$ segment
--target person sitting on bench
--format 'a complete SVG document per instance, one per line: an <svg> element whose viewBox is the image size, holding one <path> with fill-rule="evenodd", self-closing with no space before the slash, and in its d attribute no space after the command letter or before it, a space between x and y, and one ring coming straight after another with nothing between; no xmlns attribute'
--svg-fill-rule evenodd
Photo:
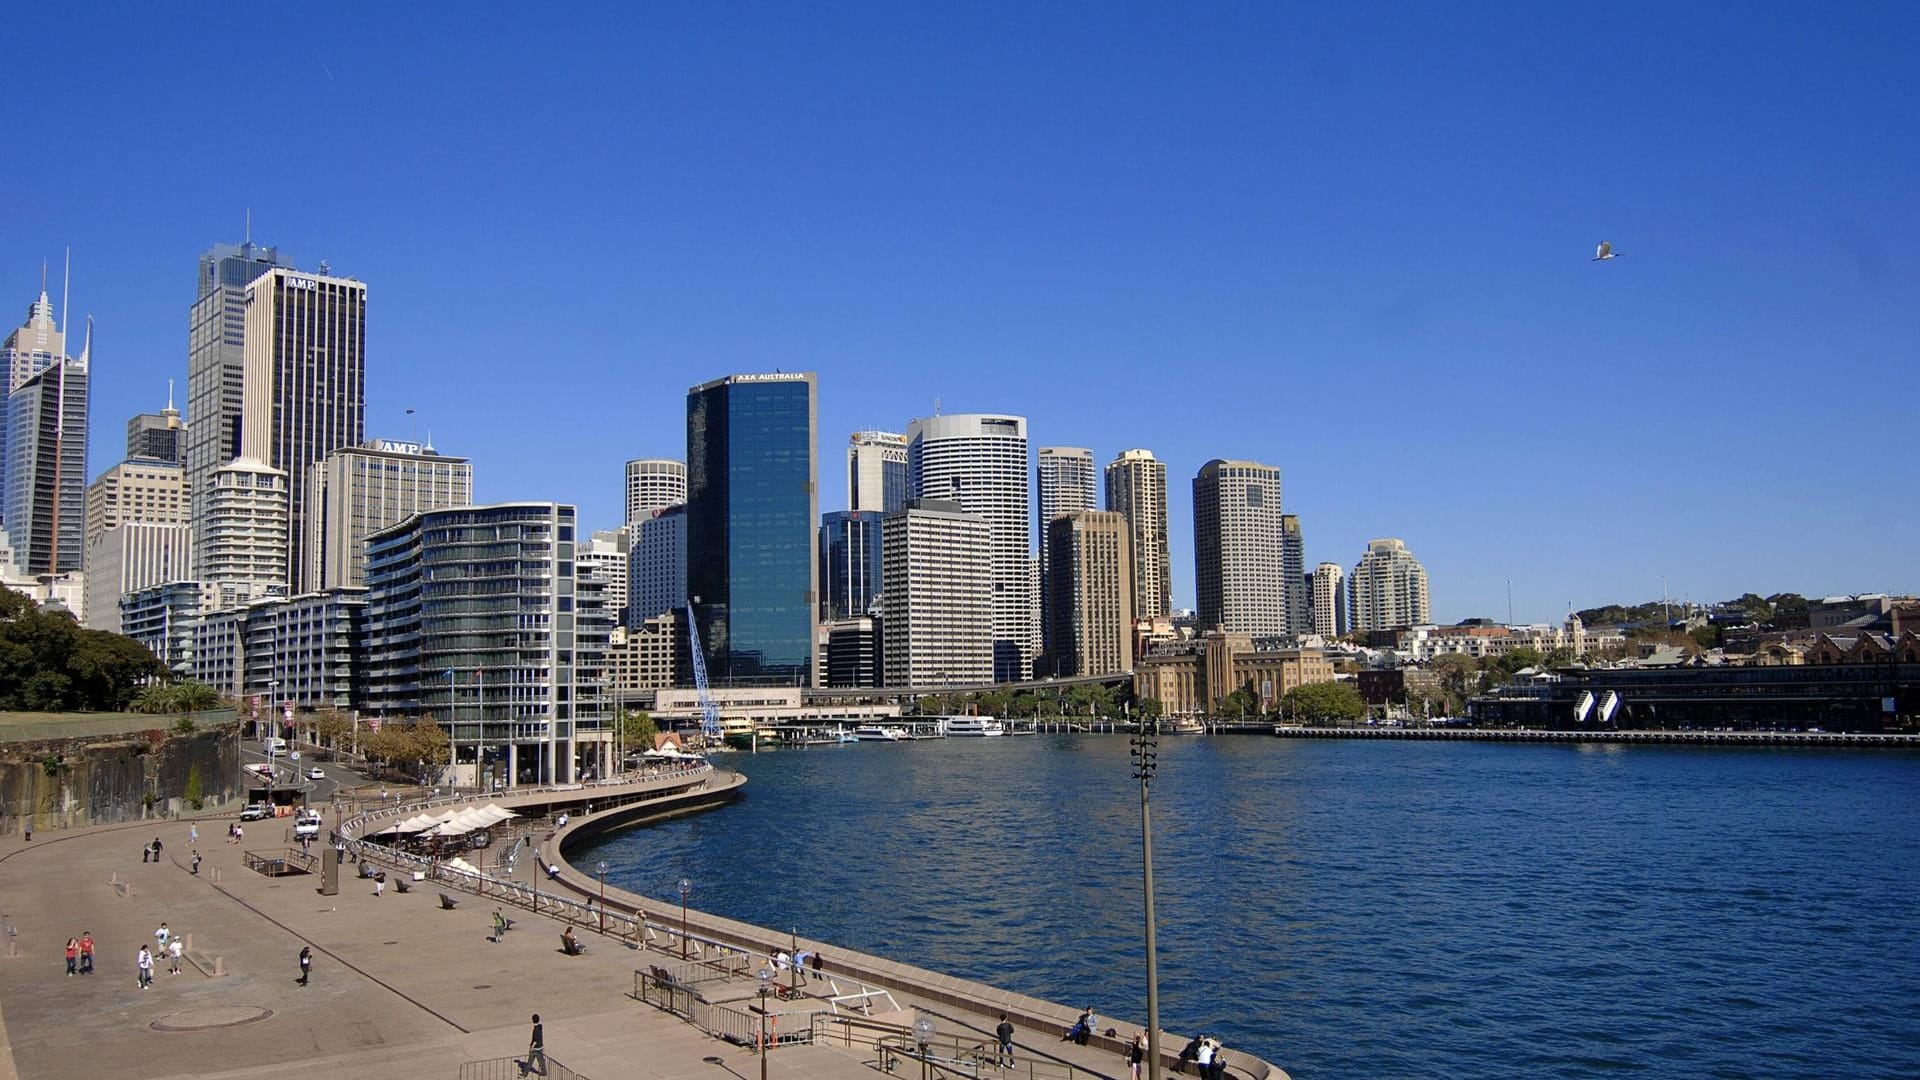
<svg viewBox="0 0 1920 1080"><path fill-rule="evenodd" d="M586 950L585 946L578 941L573 932L573 928L569 926L563 932L562 936L563 952L571 956L583 955Z"/></svg>
<svg viewBox="0 0 1920 1080"><path fill-rule="evenodd" d="M545 868L547 876L550 880L557 880L559 872L558 864L548 864Z"/></svg>

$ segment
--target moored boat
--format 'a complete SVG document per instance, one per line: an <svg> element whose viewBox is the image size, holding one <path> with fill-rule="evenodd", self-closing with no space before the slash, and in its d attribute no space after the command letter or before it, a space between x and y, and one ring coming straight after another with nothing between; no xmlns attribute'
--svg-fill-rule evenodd
<svg viewBox="0 0 1920 1080"><path fill-rule="evenodd" d="M976 737L1001 736L1006 734L1006 727L998 718L989 716L952 716L943 718L945 733L950 737Z"/></svg>

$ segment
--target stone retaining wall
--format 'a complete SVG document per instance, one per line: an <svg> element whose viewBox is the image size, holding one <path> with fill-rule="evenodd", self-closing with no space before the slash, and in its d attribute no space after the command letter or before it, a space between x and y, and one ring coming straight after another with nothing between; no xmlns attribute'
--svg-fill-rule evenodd
<svg viewBox="0 0 1920 1080"><path fill-rule="evenodd" d="M177 735L163 726L178 718L156 715L152 730L116 736L32 740L0 744L0 835L13 835L30 821L35 831L129 822L188 810L187 789L197 773L202 802L211 805L242 796L237 723Z"/></svg>

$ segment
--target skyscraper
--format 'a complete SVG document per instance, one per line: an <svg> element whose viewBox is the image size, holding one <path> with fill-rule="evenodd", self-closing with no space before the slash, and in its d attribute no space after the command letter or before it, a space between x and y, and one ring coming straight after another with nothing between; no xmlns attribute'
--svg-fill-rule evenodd
<svg viewBox="0 0 1920 1080"><path fill-rule="evenodd" d="M631 535L626 528L611 530L595 530L587 540L577 543L575 551L576 572L583 584L590 580L599 588L608 631L614 626L624 626L629 611Z"/></svg>
<svg viewBox="0 0 1920 1080"><path fill-rule="evenodd" d="M241 415L241 453L261 460L295 480L290 493L287 581L304 581L307 552L306 481L312 467L337 450L358 445L364 436L366 284L349 278L303 273L277 266L266 271L246 287L244 320L245 358Z"/></svg>
<svg viewBox="0 0 1920 1080"><path fill-rule="evenodd" d="M1343 637L1350 633L1348 592L1343 569L1338 563L1324 562L1316 567L1312 574L1312 610L1314 632L1324 637Z"/></svg>
<svg viewBox="0 0 1920 1080"><path fill-rule="evenodd" d="M1360 632L1397 629L1431 622L1427 573L1399 538L1369 540L1366 552L1355 566L1349 587L1353 611L1353 631Z"/></svg>
<svg viewBox="0 0 1920 1080"><path fill-rule="evenodd" d="M891 513L901 508L907 497L907 451L905 437L896 433L877 431L862 431L851 434L847 452L848 510L862 512Z"/></svg>
<svg viewBox="0 0 1920 1080"><path fill-rule="evenodd" d="M883 524L883 582L880 596L882 684L893 687L937 687L978 685L997 680L995 656L997 637L992 609L991 525L952 500L910 499L902 509L885 517Z"/></svg>
<svg viewBox="0 0 1920 1080"><path fill-rule="evenodd" d="M646 622L664 614L674 614L687 604L687 518L685 505L675 505L654 511L652 516L641 522L630 555L629 602L628 627L638 632Z"/></svg>
<svg viewBox="0 0 1920 1080"><path fill-rule="evenodd" d="M1203 631L1222 627L1228 632L1255 636L1287 634L1280 470L1257 462L1216 459L1203 466L1193 481L1195 553L1198 623Z"/></svg>
<svg viewBox="0 0 1920 1080"><path fill-rule="evenodd" d="M196 297L190 312L186 422L186 476L196 524L196 561L206 540L204 525L205 500L211 491L211 473L241 454L240 430L245 362L245 310L248 284L268 269L282 264L276 249L248 244L213 246L199 258ZM247 451L262 460L267 456L264 447L250 447Z"/></svg>
<svg viewBox="0 0 1920 1080"><path fill-rule="evenodd" d="M1312 631L1312 611L1304 564L1304 542L1299 517L1293 514L1283 514L1281 518L1282 546L1282 571L1285 576L1284 583L1285 617L1288 631L1295 634L1304 634Z"/></svg>
<svg viewBox="0 0 1920 1080"><path fill-rule="evenodd" d="M144 522L160 524L190 524L188 498L183 469L180 465L162 460L138 459L122 462L106 470L87 487L85 493L85 543L89 548L99 535L109 529L128 522ZM190 566L181 566L182 577L186 577Z"/></svg>
<svg viewBox="0 0 1920 1080"><path fill-rule="evenodd" d="M1133 607L1135 618L1165 617L1171 615L1171 585L1168 543L1166 466L1145 449L1124 450L1105 469L1107 509L1121 514L1129 523L1135 596Z"/></svg>
<svg viewBox="0 0 1920 1080"><path fill-rule="evenodd" d="M200 525L199 579L218 590L220 608L231 608L259 599L288 593L287 564L289 490L286 473L244 456L214 471L209 478L205 516Z"/></svg>
<svg viewBox="0 0 1920 1080"><path fill-rule="evenodd" d="M993 620L993 681L1014 681L1031 677L1037 634L1036 576L1029 531L1031 527L1026 419L1017 415L963 414L916 419L907 428L909 498L950 500L987 522Z"/></svg>
<svg viewBox="0 0 1920 1080"><path fill-rule="evenodd" d="M638 526L658 511L670 506L684 504L687 497L687 468L684 462L671 459L650 458L629 460L625 467L625 522L637 541Z"/></svg>
<svg viewBox="0 0 1920 1080"><path fill-rule="evenodd" d="M134 521L117 524L92 539L87 547L83 623L90 629L122 633L121 602L123 595L162 584L187 579L192 529L185 522L164 524Z"/></svg>
<svg viewBox="0 0 1920 1080"><path fill-rule="evenodd" d="M1050 523L1048 583L1052 593L1048 607L1053 624L1049 636L1049 652L1056 674L1063 677L1114 674L1132 669L1133 605L1132 562L1128 523L1119 513L1089 509L1058 517Z"/></svg>
<svg viewBox="0 0 1920 1080"><path fill-rule="evenodd" d="M814 373L777 373L731 375L692 387L687 398L687 512L688 588L710 679L721 685L812 685L818 609L816 414Z"/></svg>
<svg viewBox="0 0 1920 1080"><path fill-rule="evenodd" d="M5 507L4 522L21 571L28 574L57 574L81 569L84 561L84 536L89 384L90 340L77 358L59 360L23 381L8 397Z"/></svg>
<svg viewBox="0 0 1920 1080"><path fill-rule="evenodd" d="M65 335L57 323L44 284L37 300L30 305L25 323L10 334L0 346L0 372L4 372L7 395L29 379L46 370L64 356ZM6 490L11 471L6 462L11 440L8 434L8 409L0 406L0 516L6 512Z"/></svg>
<svg viewBox="0 0 1920 1080"><path fill-rule="evenodd" d="M415 513L472 504L473 496L471 460L444 455L415 443L372 439L362 445L335 450L306 471L304 504L310 521L303 540L307 547L300 590L306 592L364 585L365 537Z"/></svg>
<svg viewBox="0 0 1920 1080"><path fill-rule="evenodd" d="M823 514L820 535L821 582L822 592L821 617L824 622L864 617L880 592L883 572L882 559L881 513L859 511L835 511Z"/></svg>
<svg viewBox="0 0 1920 1080"><path fill-rule="evenodd" d="M1095 458L1091 449L1075 447L1039 447L1035 453L1035 497L1038 509L1038 595L1042 644L1041 656L1044 669L1035 674L1053 674L1055 645L1052 636L1054 621L1051 611L1052 586L1050 582L1049 540L1051 524L1059 518L1097 507Z"/></svg>
<svg viewBox="0 0 1920 1080"><path fill-rule="evenodd" d="M186 446L185 431L180 412L172 406L171 395L167 408L159 413L140 413L129 419L127 427L127 459L132 460L162 461L179 464L184 462Z"/></svg>

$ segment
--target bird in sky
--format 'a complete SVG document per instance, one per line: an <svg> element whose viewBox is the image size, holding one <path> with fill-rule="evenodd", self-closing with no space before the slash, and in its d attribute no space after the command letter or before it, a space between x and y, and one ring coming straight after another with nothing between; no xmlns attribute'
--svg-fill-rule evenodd
<svg viewBox="0 0 1920 1080"><path fill-rule="evenodd" d="M1597 247L1595 257L1590 261L1605 261L1620 257L1619 253L1613 252L1610 241L1602 241Z"/></svg>

